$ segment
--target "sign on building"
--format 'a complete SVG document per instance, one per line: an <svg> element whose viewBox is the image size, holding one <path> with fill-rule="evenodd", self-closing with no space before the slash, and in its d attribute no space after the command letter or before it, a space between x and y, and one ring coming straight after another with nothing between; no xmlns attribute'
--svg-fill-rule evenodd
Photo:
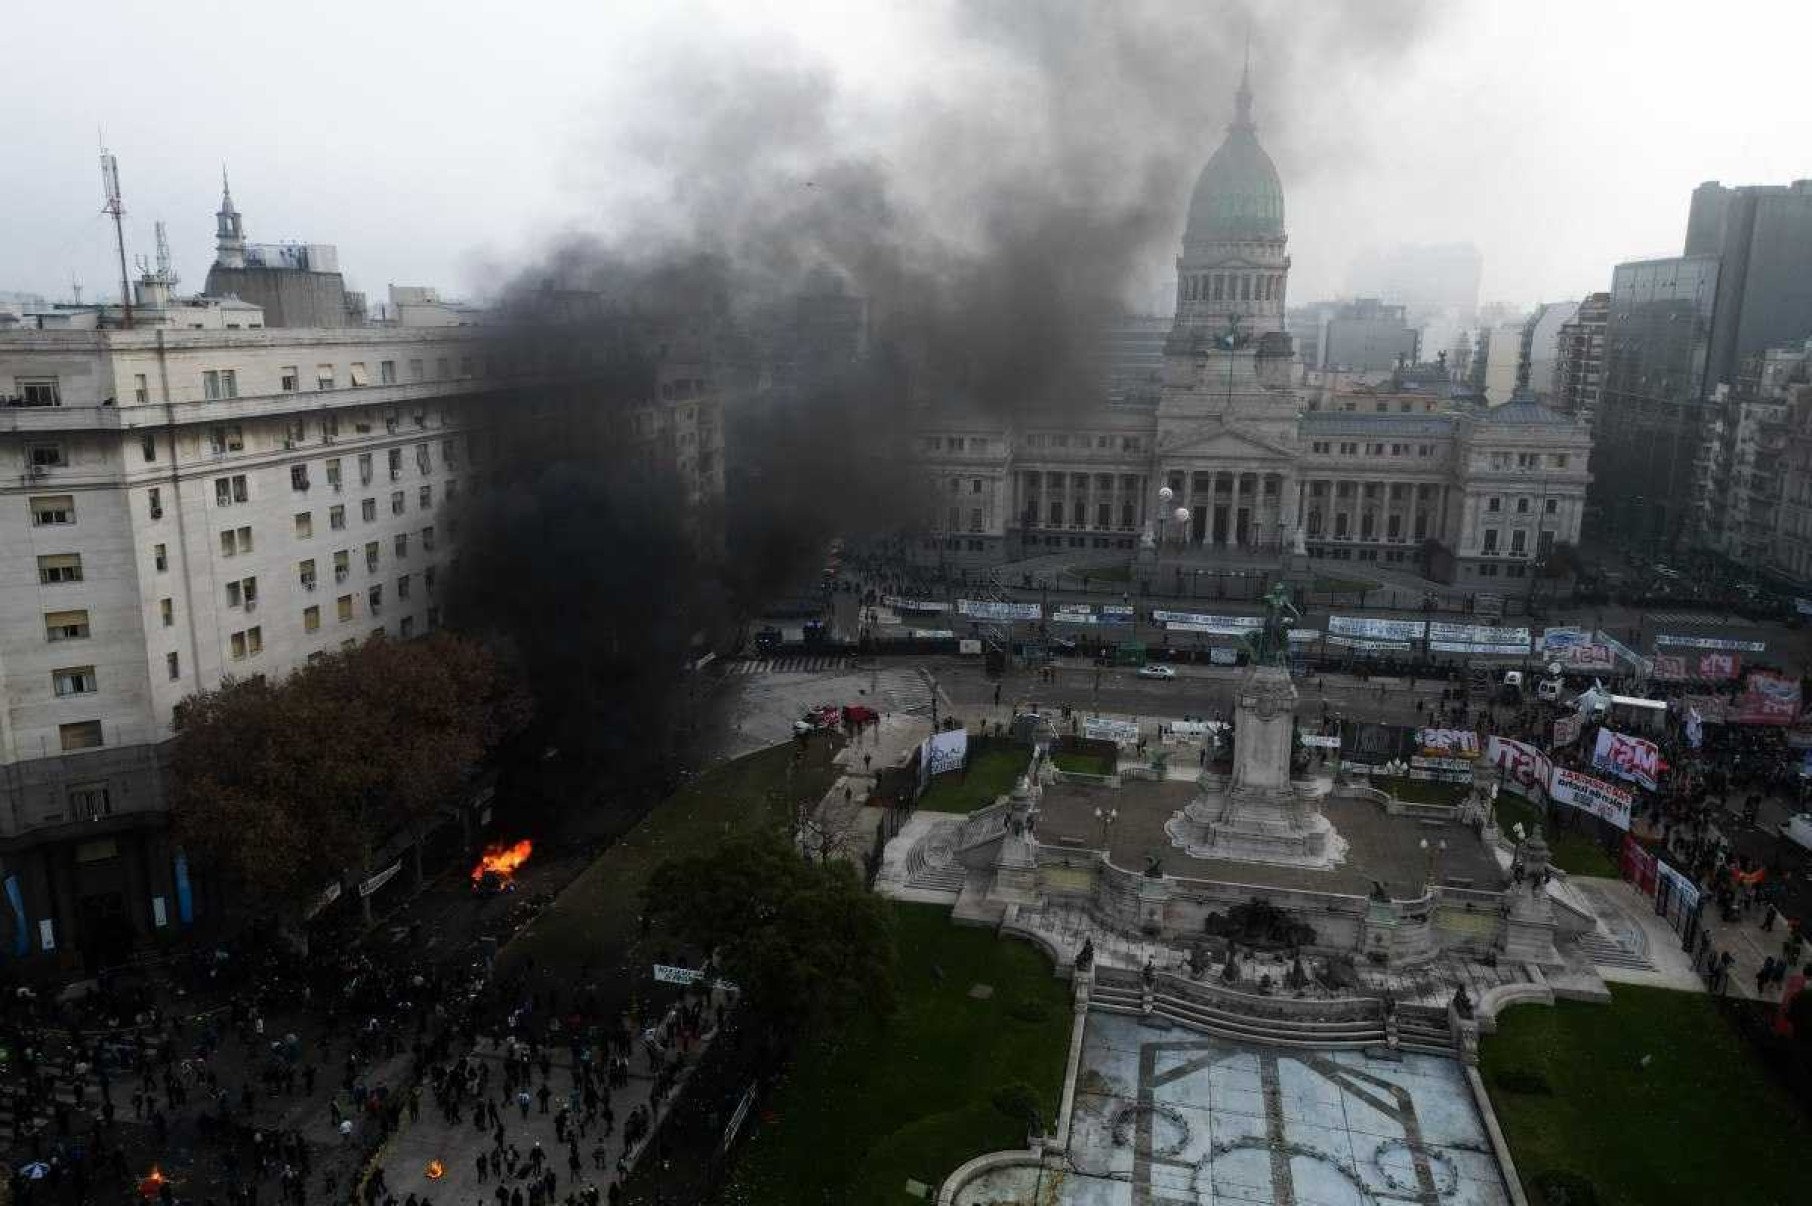
<svg viewBox="0 0 1812 1206"><path fill-rule="evenodd" d="M1552 800L1586 811L1607 821L1624 831L1629 831L1633 795L1627 790L1564 767L1554 767L1548 793Z"/></svg>

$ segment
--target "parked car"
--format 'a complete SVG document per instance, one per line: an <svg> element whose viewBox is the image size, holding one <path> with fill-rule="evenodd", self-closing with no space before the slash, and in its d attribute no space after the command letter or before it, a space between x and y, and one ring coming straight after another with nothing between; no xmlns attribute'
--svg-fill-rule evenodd
<svg viewBox="0 0 1812 1206"><path fill-rule="evenodd" d="M1138 677L1149 679L1164 680L1172 680L1177 677L1174 667L1159 663L1153 663L1141 667L1137 672Z"/></svg>

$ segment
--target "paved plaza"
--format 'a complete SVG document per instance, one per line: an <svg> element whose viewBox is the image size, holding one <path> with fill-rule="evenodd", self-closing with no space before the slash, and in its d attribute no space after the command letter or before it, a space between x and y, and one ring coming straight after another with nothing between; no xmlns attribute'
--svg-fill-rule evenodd
<svg viewBox="0 0 1812 1206"><path fill-rule="evenodd" d="M1284 1206L1376 1206L1397 1202L1468 1206L1501 1206L1511 1200L1461 1063L1415 1053L1389 1059L1357 1051L1325 1051L1245 1045L1120 1016L1092 1014L1087 1021L1071 1136L1064 1168L1005 1168L972 1183L959 1198L959 1206L1032 1202L1057 1206L1228 1206L1238 1203Z"/></svg>

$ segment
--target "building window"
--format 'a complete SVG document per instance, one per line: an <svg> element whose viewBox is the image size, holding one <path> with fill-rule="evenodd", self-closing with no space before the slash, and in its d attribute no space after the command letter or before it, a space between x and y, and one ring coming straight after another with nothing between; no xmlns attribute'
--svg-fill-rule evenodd
<svg viewBox="0 0 1812 1206"><path fill-rule="evenodd" d="M397 581L397 596L399 600L409 600L411 596L411 580L410 575L400 575Z"/></svg>
<svg viewBox="0 0 1812 1206"><path fill-rule="evenodd" d="M409 378L411 382L420 382L424 380L424 361L419 358L413 358L408 361Z"/></svg>
<svg viewBox="0 0 1812 1206"><path fill-rule="evenodd" d="M335 369L333 364L317 364L316 375L317 391L328 391L335 388Z"/></svg>
<svg viewBox="0 0 1812 1206"><path fill-rule="evenodd" d="M54 443L36 443L28 446L28 466L36 472L52 468L67 467L68 463L62 445Z"/></svg>
<svg viewBox="0 0 1812 1206"><path fill-rule="evenodd" d="M368 571L374 572L378 569L380 562L380 547L377 541L370 541L365 546L365 559Z"/></svg>
<svg viewBox="0 0 1812 1206"><path fill-rule="evenodd" d="M333 555L335 579L336 583L344 581L350 572L349 550L336 550Z"/></svg>
<svg viewBox="0 0 1812 1206"><path fill-rule="evenodd" d="M282 366L280 370L280 387L282 392L297 392L299 388L299 366Z"/></svg>
<svg viewBox="0 0 1812 1206"><path fill-rule="evenodd" d="M385 360L380 362L380 383L386 385L395 384L397 380L396 363L392 360Z"/></svg>
<svg viewBox="0 0 1812 1206"><path fill-rule="evenodd" d="M414 620L413 616L405 616L401 619L399 628L400 636L404 639L408 639L412 637L414 633Z"/></svg>
<svg viewBox="0 0 1812 1206"><path fill-rule="evenodd" d="M346 523L345 509L344 505L336 504L329 508L330 529L337 531L344 530Z"/></svg>
<svg viewBox="0 0 1812 1206"><path fill-rule="evenodd" d="M212 400L237 398L236 375L235 370L209 370L203 372L204 398Z"/></svg>
<svg viewBox="0 0 1812 1206"><path fill-rule="evenodd" d="M75 524L76 520L73 495L32 497L30 503L33 526L38 527Z"/></svg>
<svg viewBox="0 0 1812 1206"><path fill-rule="evenodd" d="M1516 510L1518 514L1528 514L1530 510L1530 499L1526 497L1519 497L1516 501Z"/></svg>
<svg viewBox="0 0 1812 1206"><path fill-rule="evenodd" d="M420 475L428 475L431 471L431 446L426 443L420 443L415 446L416 460Z"/></svg>
<svg viewBox="0 0 1812 1206"><path fill-rule="evenodd" d="M55 642L89 638L90 633L89 613L85 610L69 610L45 613L44 618L47 641Z"/></svg>
<svg viewBox="0 0 1812 1206"><path fill-rule="evenodd" d="M252 551L251 530L248 526L235 529L225 529L220 532L219 538L222 555L229 557Z"/></svg>
<svg viewBox="0 0 1812 1206"><path fill-rule="evenodd" d="M316 562L312 558L298 562L298 578L299 584L305 591L313 591L316 586Z"/></svg>
<svg viewBox="0 0 1812 1206"><path fill-rule="evenodd" d="M41 555L37 557L37 561L40 583L46 585L81 582L83 578L82 563L80 554L61 554Z"/></svg>
<svg viewBox="0 0 1812 1206"><path fill-rule="evenodd" d="M134 374L134 401L138 404L144 404L149 403L148 376L143 373ZM148 460L153 458L147 456Z"/></svg>
<svg viewBox="0 0 1812 1206"><path fill-rule="evenodd" d="M376 521L376 500L372 498L362 499L361 507L362 520L367 523Z"/></svg>
<svg viewBox="0 0 1812 1206"><path fill-rule="evenodd" d="M170 681L178 681L181 675L180 666L180 655L173 651L166 654L166 664L167 676Z"/></svg>
<svg viewBox="0 0 1812 1206"><path fill-rule="evenodd" d="M394 537L394 556L400 559L408 556L408 533L397 533Z"/></svg>
<svg viewBox="0 0 1812 1206"><path fill-rule="evenodd" d="M341 461L338 457L326 460L324 466L325 479L330 488L337 493L342 489L342 474Z"/></svg>
<svg viewBox="0 0 1812 1206"><path fill-rule="evenodd" d="M230 452L244 451L244 441L242 428L236 424L230 425L216 425L210 428L210 449L213 454L220 455Z"/></svg>
<svg viewBox="0 0 1812 1206"><path fill-rule="evenodd" d="M164 627L170 627L174 626L173 600L167 596L159 600L160 623Z"/></svg>
<svg viewBox="0 0 1812 1206"><path fill-rule="evenodd" d="M246 503L249 499L249 490L247 476L243 474L215 479L214 484L217 506L223 507L239 503Z"/></svg>
<svg viewBox="0 0 1812 1206"><path fill-rule="evenodd" d="M311 539L313 534L312 521L312 512L303 512L294 514L294 524L296 539Z"/></svg>
<svg viewBox="0 0 1812 1206"><path fill-rule="evenodd" d="M305 608L303 614L304 632L313 633L318 631L321 625L320 609L318 605L312 605Z"/></svg>
<svg viewBox="0 0 1812 1206"><path fill-rule="evenodd" d="M361 453L358 459L360 485L365 486L370 484L374 476L372 455L368 453Z"/></svg>
<svg viewBox="0 0 1812 1206"><path fill-rule="evenodd" d="M59 725L60 749L67 752L101 747L103 743L102 723L99 719Z"/></svg>
<svg viewBox="0 0 1812 1206"><path fill-rule="evenodd" d="M366 365L362 362L353 362L349 367L349 380L352 387L365 387L368 383Z"/></svg>
<svg viewBox="0 0 1812 1206"><path fill-rule="evenodd" d="M1566 469L1569 464L1569 454L1554 454L1552 458L1553 467L1559 469Z"/></svg>
<svg viewBox="0 0 1812 1206"><path fill-rule="evenodd" d="M310 487L310 479L307 464L291 465L290 474L293 491L306 492Z"/></svg>
<svg viewBox="0 0 1812 1206"><path fill-rule="evenodd" d="M420 533L422 549L426 552L433 552L435 548L435 529L430 526L422 528Z"/></svg>
<svg viewBox="0 0 1812 1206"><path fill-rule="evenodd" d="M369 614L378 615L382 608L382 584L373 584L368 587L367 597Z"/></svg>
<svg viewBox="0 0 1812 1206"><path fill-rule="evenodd" d="M1499 532L1496 528L1488 528L1483 531L1483 552L1487 554L1493 554L1497 552Z"/></svg>
<svg viewBox="0 0 1812 1206"><path fill-rule="evenodd" d="M403 515L406 510L406 497L404 491L399 490L391 493L390 498L390 510L393 515Z"/></svg>
<svg viewBox="0 0 1812 1206"><path fill-rule="evenodd" d="M1558 499L1550 498L1545 500L1544 507L1545 513L1549 515L1555 515L1558 511Z"/></svg>
<svg viewBox="0 0 1812 1206"><path fill-rule="evenodd" d="M59 669L52 672L54 694L59 697L93 694L98 690L94 666L83 666Z"/></svg>
<svg viewBox="0 0 1812 1206"><path fill-rule="evenodd" d="M389 478L393 482L399 480L402 470L402 450L398 448L388 449L387 462Z"/></svg>
<svg viewBox="0 0 1812 1206"><path fill-rule="evenodd" d="M19 378L17 382L22 405L28 407L56 407L61 405L59 380L56 376L37 378Z"/></svg>
<svg viewBox="0 0 1812 1206"><path fill-rule="evenodd" d="M432 485L424 484L418 488L418 503L419 509L427 510L432 508Z"/></svg>
<svg viewBox="0 0 1812 1206"><path fill-rule="evenodd" d="M1498 497L1490 497L1487 501L1487 511L1490 513L1500 513L1502 499Z"/></svg>
<svg viewBox="0 0 1812 1206"><path fill-rule="evenodd" d="M336 602L337 620L342 623L354 619L354 612L353 595L347 594L338 597Z"/></svg>
<svg viewBox="0 0 1812 1206"><path fill-rule="evenodd" d="M1520 555L1526 551L1526 531L1520 529L1511 531L1510 549L1511 553Z"/></svg>

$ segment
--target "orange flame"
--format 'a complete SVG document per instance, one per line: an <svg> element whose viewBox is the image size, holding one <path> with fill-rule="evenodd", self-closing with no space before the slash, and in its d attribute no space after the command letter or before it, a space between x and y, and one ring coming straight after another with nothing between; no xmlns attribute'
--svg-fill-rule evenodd
<svg viewBox="0 0 1812 1206"><path fill-rule="evenodd" d="M474 882L478 881L488 872L495 873L506 881L513 878L515 871L530 857L533 847L530 839L523 839L507 846L497 842L487 846L470 875Z"/></svg>
<svg viewBox="0 0 1812 1206"><path fill-rule="evenodd" d="M158 1195L161 1187L166 1179L160 1168L154 1164L149 1172L139 1183L139 1190L142 1196L148 1199Z"/></svg>
<svg viewBox="0 0 1812 1206"><path fill-rule="evenodd" d="M445 1169L442 1163L438 1159L429 1161L426 1166L425 1173L429 1179L440 1179L444 1174Z"/></svg>

